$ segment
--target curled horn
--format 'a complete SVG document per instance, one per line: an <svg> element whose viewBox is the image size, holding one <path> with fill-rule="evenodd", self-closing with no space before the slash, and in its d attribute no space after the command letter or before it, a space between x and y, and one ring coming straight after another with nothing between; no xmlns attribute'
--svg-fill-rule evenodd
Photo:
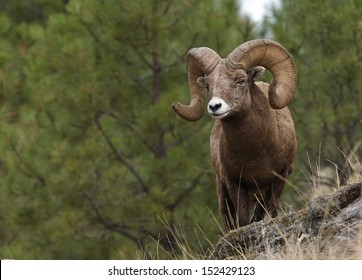
<svg viewBox="0 0 362 280"><path fill-rule="evenodd" d="M246 42L235 49L229 54L226 60L227 65L232 69L241 68L247 71L252 67L259 65L265 67L272 73L273 79L270 84L269 91L269 100L270 106L274 109L280 109L288 105L288 104L293 98L296 90L297 82L297 74L296 67L291 55L289 53L283 46L271 40L265 39L257 39Z"/></svg>
<svg viewBox="0 0 362 280"><path fill-rule="evenodd" d="M188 76L190 95L190 105L184 105L178 102L174 102L172 105L173 110L184 119L188 121L196 121L201 118L204 112L205 108L205 98L204 89L197 82L197 78L198 78L210 73L221 59L217 53L211 49L206 47L201 47L199 48L194 48L189 51L186 58L187 64Z"/></svg>

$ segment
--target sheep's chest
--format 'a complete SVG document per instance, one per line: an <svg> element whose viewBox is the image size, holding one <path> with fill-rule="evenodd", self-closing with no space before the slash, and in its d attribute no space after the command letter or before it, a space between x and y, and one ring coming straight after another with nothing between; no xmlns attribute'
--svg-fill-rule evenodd
<svg viewBox="0 0 362 280"><path fill-rule="evenodd" d="M244 161L240 160L236 161L230 161L226 159L223 164L224 169L224 173L229 180L232 180L248 186L250 187L258 185L264 185L269 183L273 180L274 176L271 168L270 167L271 165L265 160L252 160Z"/></svg>
<svg viewBox="0 0 362 280"><path fill-rule="evenodd" d="M279 155L281 154L278 147L269 142L259 138L252 141L248 140L248 141L239 138L237 143L229 143L224 139L220 139L219 146L219 157L224 174L228 179L248 185L249 187L253 187L257 185L262 186L271 184L275 177L272 171L279 172L283 170L285 163Z"/></svg>

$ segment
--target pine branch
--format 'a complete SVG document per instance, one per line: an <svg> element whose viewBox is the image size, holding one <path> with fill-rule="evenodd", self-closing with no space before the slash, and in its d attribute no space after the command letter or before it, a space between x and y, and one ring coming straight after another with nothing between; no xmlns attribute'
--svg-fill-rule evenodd
<svg viewBox="0 0 362 280"><path fill-rule="evenodd" d="M143 192L147 195L149 194L149 189L147 185L140 176L132 165L128 162L126 158L122 152L117 150L113 143L103 128L99 121L99 117L95 117L95 123L99 131L103 137L113 153L118 161L124 165L130 172L132 174L139 184Z"/></svg>

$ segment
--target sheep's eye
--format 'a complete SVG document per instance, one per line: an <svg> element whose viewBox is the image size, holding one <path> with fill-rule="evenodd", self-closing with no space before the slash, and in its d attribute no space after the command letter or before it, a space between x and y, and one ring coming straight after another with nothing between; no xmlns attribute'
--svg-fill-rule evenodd
<svg viewBox="0 0 362 280"><path fill-rule="evenodd" d="M245 79L241 78L239 79L237 79L235 83L238 85L243 85L245 83Z"/></svg>

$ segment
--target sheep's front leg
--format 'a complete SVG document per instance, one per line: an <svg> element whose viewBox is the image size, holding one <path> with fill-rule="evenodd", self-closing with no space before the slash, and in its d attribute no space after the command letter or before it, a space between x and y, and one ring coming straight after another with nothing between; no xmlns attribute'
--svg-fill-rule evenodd
<svg viewBox="0 0 362 280"><path fill-rule="evenodd" d="M273 218L277 216L278 214L279 203L282 191L283 191L284 186L285 182L281 179L277 177L276 177L266 195L266 207L267 211L270 215Z"/></svg>
<svg viewBox="0 0 362 280"><path fill-rule="evenodd" d="M226 184L222 183L217 177L216 179L216 185L218 201L219 210L221 214L222 219L225 226L228 230L235 228L235 224L234 222L236 218L235 215L235 211L233 203L230 198L226 185Z"/></svg>
<svg viewBox="0 0 362 280"><path fill-rule="evenodd" d="M251 223L256 222L257 222L263 219L265 215L265 211L266 207L264 199L261 196L257 201L256 203L255 210L252 217L251 222Z"/></svg>
<svg viewBox="0 0 362 280"><path fill-rule="evenodd" d="M231 181L232 182L228 182L228 189L231 200L232 199L234 206L236 219L234 219L236 227L241 227L249 224L249 209L248 192L248 188L245 186L240 185L239 182Z"/></svg>

